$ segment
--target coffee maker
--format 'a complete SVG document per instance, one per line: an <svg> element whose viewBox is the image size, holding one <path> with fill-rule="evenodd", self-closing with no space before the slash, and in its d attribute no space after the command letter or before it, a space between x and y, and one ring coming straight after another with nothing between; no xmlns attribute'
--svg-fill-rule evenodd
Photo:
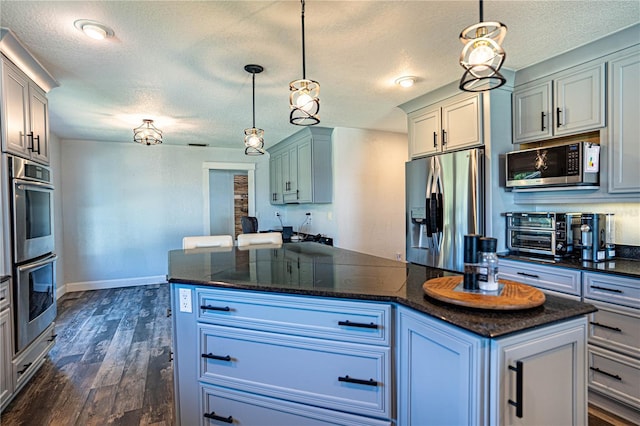
<svg viewBox="0 0 640 426"><path fill-rule="evenodd" d="M583 213L581 217L580 236L580 247L583 261L600 262L606 260L606 221L605 214L593 213Z"/></svg>

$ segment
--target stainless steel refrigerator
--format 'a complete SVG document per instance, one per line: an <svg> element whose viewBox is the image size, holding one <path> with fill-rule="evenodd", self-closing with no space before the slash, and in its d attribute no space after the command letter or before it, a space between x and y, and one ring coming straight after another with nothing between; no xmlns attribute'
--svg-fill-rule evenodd
<svg viewBox="0 0 640 426"><path fill-rule="evenodd" d="M463 272L463 237L467 234L484 234L484 147L468 150L439 154L406 162L406 258L408 262L450 270Z"/></svg>

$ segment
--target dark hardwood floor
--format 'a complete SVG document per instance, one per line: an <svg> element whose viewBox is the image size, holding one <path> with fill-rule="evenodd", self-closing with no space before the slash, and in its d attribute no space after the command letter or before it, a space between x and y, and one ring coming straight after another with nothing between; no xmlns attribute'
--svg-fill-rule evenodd
<svg viewBox="0 0 640 426"><path fill-rule="evenodd" d="M168 284L154 285L69 293L65 294L58 302L58 316L56 320L56 343L43 366L3 412L0 421L1 426L20 425L174 425L173 372L170 359L171 341L171 323L166 314L170 304Z"/></svg>

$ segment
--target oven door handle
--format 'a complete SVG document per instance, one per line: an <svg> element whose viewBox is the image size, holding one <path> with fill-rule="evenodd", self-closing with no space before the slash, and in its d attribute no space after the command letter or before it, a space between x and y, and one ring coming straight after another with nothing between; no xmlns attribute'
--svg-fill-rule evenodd
<svg viewBox="0 0 640 426"><path fill-rule="evenodd" d="M29 270L34 269L52 262L53 261L57 260L57 255L53 254L52 255L35 262L30 263L22 265L17 267L18 272L23 272Z"/></svg>
<svg viewBox="0 0 640 426"><path fill-rule="evenodd" d="M14 183L18 189L23 190L25 186L26 187L33 187L51 190L54 190L54 186L50 184L33 181L26 180L20 179L13 179Z"/></svg>

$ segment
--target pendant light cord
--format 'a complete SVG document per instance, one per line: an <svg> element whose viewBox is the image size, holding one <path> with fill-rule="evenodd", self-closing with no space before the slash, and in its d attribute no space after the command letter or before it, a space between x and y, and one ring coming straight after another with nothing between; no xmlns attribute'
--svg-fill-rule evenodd
<svg viewBox="0 0 640 426"><path fill-rule="evenodd" d="M302 10L301 16L302 38L302 69L303 79L306 79L306 75L305 54L305 38L304 21L304 17L305 1L301 0Z"/></svg>
<svg viewBox="0 0 640 426"><path fill-rule="evenodd" d="M252 72L252 101L253 121L253 128L257 127L255 125L255 72Z"/></svg>
<svg viewBox="0 0 640 426"><path fill-rule="evenodd" d="M479 0L479 18L480 18L479 22L484 22L483 17L483 0Z"/></svg>

